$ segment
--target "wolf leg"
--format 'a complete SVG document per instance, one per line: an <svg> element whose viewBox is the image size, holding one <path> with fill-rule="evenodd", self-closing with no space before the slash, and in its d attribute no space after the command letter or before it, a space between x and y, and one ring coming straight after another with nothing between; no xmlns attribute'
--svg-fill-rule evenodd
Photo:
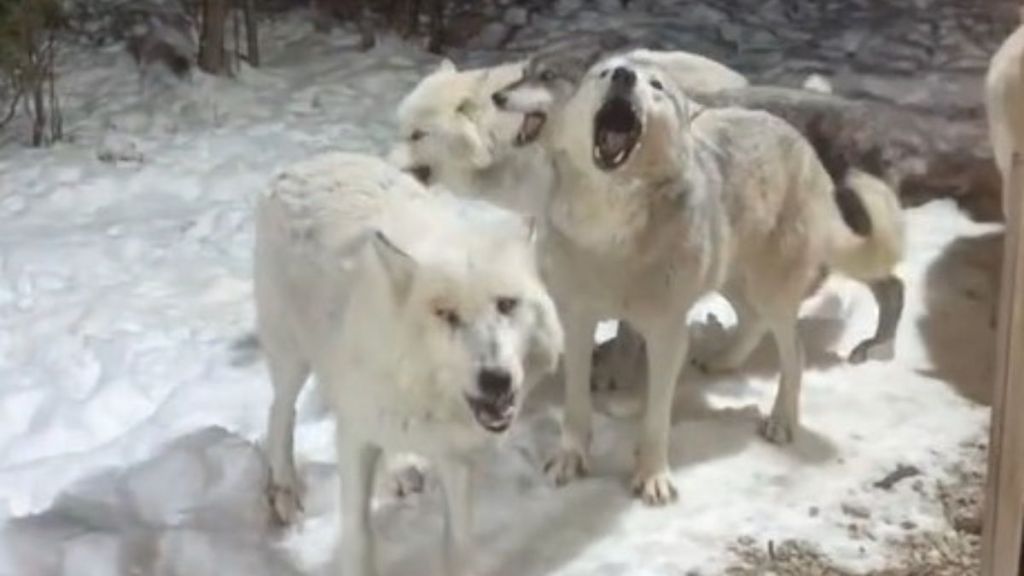
<svg viewBox="0 0 1024 576"><path fill-rule="evenodd" d="M593 407L590 388L590 378L594 336L597 320L589 315L566 310L563 306L562 311L565 328L565 415L559 452L546 466L546 471L556 484L561 486L586 473L587 469L586 457L591 433Z"/></svg>
<svg viewBox="0 0 1024 576"><path fill-rule="evenodd" d="M763 436L772 443L783 444L792 442L799 425L799 403L801 391L804 353L797 329L797 314L795 309L792 315L783 319L771 321L770 329L778 351L780 366L780 373L779 387L771 414L763 423L761 431Z"/></svg>
<svg viewBox="0 0 1024 576"><path fill-rule="evenodd" d="M689 330L685 320L669 317L665 320L643 330L647 351L649 382L638 457L632 485L635 494L649 505L665 505L677 499L677 491L671 478L668 462L668 446L671 427L671 415L676 384L688 356L689 340Z"/></svg>
<svg viewBox="0 0 1024 576"><path fill-rule="evenodd" d="M337 439L341 484L342 520L341 547L344 576L375 576L377 573L375 561L375 545L371 524L371 505L373 481L376 463L380 455L379 448L345 436L339 428Z"/></svg>
<svg viewBox="0 0 1024 576"><path fill-rule="evenodd" d="M309 368L300 358L267 349L266 357L274 391L268 418L266 446L271 476L269 492L270 503L278 521L284 524L290 524L296 521L301 511L301 489L294 463L294 449L295 403L309 375Z"/></svg>
<svg viewBox="0 0 1024 576"><path fill-rule="evenodd" d="M445 576L468 576L472 573L473 563L472 553L473 547L472 529L473 525L472 477L473 471L467 462L451 460L440 463L439 472L444 488L446 501L445 544Z"/></svg>
<svg viewBox="0 0 1024 576"><path fill-rule="evenodd" d="M903 311L905 296L904 284L897 276L890 276L882 280L873 282L869 285L878 306L878 321L875 334L871 337L859 343L850 354L849 361L855 364L863 363L870 358L875 357L891 359L894 354L895 337Z"/></svg>

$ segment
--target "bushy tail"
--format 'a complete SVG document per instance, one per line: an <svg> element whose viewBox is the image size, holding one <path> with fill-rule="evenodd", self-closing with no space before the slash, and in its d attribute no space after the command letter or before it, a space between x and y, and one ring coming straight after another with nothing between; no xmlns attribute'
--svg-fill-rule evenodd
<svg viewBox="0 0 1024 576"><path fill-rule="evenodd" d="M888 277L903 257L905 244L903 215L898 197L892 188L883 181L863 170L852 167L848 158L829 135L839 133L829 130L822 115L809 122L806 136L818 154L835 187L834 197L837 217L830 222L828 262L832 270L863 281L869 281Z"/></svg>

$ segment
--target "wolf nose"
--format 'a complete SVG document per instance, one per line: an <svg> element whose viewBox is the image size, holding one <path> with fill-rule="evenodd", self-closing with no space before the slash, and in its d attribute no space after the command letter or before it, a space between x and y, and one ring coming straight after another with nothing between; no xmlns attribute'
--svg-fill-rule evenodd
<svg viewBox="0 0 1024 576"><path fill-rule="evenodd" d="M478 375L478 386L481 393L488 398L501 398L505 397L511 392L512 384L512 380L511 376L507 371L499 369L482 369Z"/></svg>
<svg viewBox="0 0 1024 576"><path fill-rule="evenodd" d="M612 83L625 88L632 88L636 83L636 75L634 71L625 67L616 67L612 74Z"/></svg>
<svg viewBox="0 0 1024 576"><path fill-rule="evenodd" d="M500 92L496 92L492 94L492 100L495 105L500 108L504 107L507 102L507 97L504 93Z"/></svg>
<svg viewBox="0 0 1024 576"><path fill-rule="evenodd" d="M417 165L408 169L411 174L421 183L425 185L429 185L432 174L432 170L430 166L426 165Z"/></svg>

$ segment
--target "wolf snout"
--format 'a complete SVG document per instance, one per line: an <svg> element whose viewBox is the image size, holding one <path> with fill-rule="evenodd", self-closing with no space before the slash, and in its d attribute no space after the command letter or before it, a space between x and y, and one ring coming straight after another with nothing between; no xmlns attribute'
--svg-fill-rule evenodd
<svg viewBox="0 0 1024 576"><path fill-rule="evenodd" d="M429 165L421 164L408 168L408 171L420 182L425 185L429 185L432 175L432 170Z"/></svg>
<svg viewBox="0 0 1024 576"><path fill-rule="evenodd" d="M637 77L634 71L626 67L619 66L614 69L611 76L612 85L618 88L627 89L632 89L636 84Z"/></svg>
<svg viewBox="0 0 1024 576"><path fill-rule="evenodd" d="M512 395L512 377L510 373L503 369L485 368L478 373L477 384L480 393L485 397L491 399L502 399Z"/></svg>
<svg viewBox="0 0 1024 576"><path fill-rule="evenodd" d="M492 94L492 100L495 106L499 108L504 108L508 101L508 97L501 90Z"/></svg>

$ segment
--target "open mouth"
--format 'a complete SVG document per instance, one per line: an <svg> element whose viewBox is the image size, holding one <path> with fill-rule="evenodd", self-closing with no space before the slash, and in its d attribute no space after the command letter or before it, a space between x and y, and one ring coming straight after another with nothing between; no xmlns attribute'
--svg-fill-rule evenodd
<svg viewBox="0 0 1024 576"><path fill-rule="evenodd" d="M516 136L516 146L523 146L534 142L539 136L546 122L547 116L544 112L532 112L525 115L519 131Z"/></svg>
<svg viewBox="0 0 1024 576"><path fill-rule="evenodd" d="M509 428L516 414L515 394L509 394L499 398L489 398L466 396L467 401L475 419L483 428L492 433L502 433Z"/></svg>
<svg viewBox="0 0 1024 576"><path fill-rule="evenodd" d="M629 99L617 95L605 101L594 117L594 134L593 157L598 167L605 170L614 170L626 162L640 141L643 125L637 110Z"/></svg>

